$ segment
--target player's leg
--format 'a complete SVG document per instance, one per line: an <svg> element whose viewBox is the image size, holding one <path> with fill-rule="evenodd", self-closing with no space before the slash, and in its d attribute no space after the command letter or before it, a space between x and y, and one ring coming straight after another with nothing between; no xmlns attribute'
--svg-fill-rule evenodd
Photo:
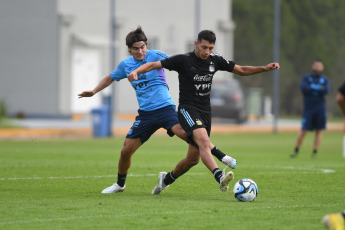
<svg viewBox="0 0 345 230"><path fill-rule="evenodd" d="M311 112L305 111L303 112L301 128L297 136L296 143L294 151L290 156L292 158L297 157L299 152L299 150L303 142L304 138L306 134L309 130L313 130L313 125L312 123L313 119L313 115Z"/></svg>
<svg viewBox="0 0 345 230"><path fill-rule="evenodd" d="M192 137L195 142L199 147L200 156L204 164L213 174L216 180L219 184L221 191L223 192L227 191L229 186L229 182L234 178L234 174L231 171L226 174L218 168L218 166L215 161L211 153L211 143L208 134L207 130L204 128L198 128L193 130L193 135Z"/></svg>
<svg viewBox="0 0 345 230"><path fill-rule="evenodd" d="M158 183L152 191L152 194L159 194L162 190L166 189L169 185L173 183L177 178L181 176L185 173L192 167L197 164L198 164L200 157L199 150L194 146L190 144L189 143L189 147L188 152L186 158L182 159L176 166L173 170L168 173L164 172L160 172L159 174Z"/></svg>
<svg viewBox="0 0 345 230"><path fill-rule="evenodd" d="M135 151L142 145L141 140L140 138L133 138L135 139L126 138L124 142L123 149L122 147L121 152L118 164L118 173L124 175L125 173L126 175L131 164L131 158Z"/></svg>
<svg viewBox="0 0 345 230"><path fill-rule="evenodd" d="M231 168L234 169L236 168L237 163L236 159L233 158L229 156L224 153L219 149L212 143L211 144L211 154L217 158L220 161ZM175 124L171 129L171 130L175 135L184 140L187 141L188 138L186 133L183 129L180 124Z"/></svg>
<svg viewBox="0 0 345 230"><path fill-rule="evenodd" d="M176 166L174 170L172 172L172 176L176 179L184 174L191 168L199 163L200 157L199 150L194 146L190 144L189 145L189 146L186 158L182 159Z"/></svg>
<svg viewBox="0 0 345 230"><path fill-rule="evenodd" d="M326 129L326 121L327 119L326 110L325 108L321 108L316 111L315 110L314 118L313 129L315 129L315 134L313 148L312 157L314 157L314 159L317 155L317 152L319 148L322 138L322 130Z"/></svg>
<svg viewBox="0 0 345 230"><path fill-rule="evenodd" d="M155 112L150 111L150 112L143 111L139 111L139 114L136 119L127 135L122 148L118 164L118 178L116 183L109 187L103 190L102 193L111 193L122 192L125 188L125 183L128 170L131 164L131 157L140 146L148 140L151 136L158 128L153 124L154 117L152 116Z"/></svg>
<svg viewBox="0 0 345 230"><path fill-rule="evenodd" d="M124 142L123 149L122 147L121 152L118 164L118 173L117 182L111 186L104 189L102 193L108 194L106 193L114 193L121 192L125 190L125 183L128 170L130 168L131 162L131 158L135 151L142 145L141 140L140 138L136 138L132 139L130 138L126 138Z"/></svg>
<svg viewBox="0 0 345 230"><path fill-rule="evenodd" d="M303 142L305 136L307 132L307 130L300 130L297 136L296 143L294 151L290 156L292 158L297 157L299 152L299 150Z"/></svg>
<svg viewBox="0 0 345 230"><path fill-rule="evenodd" d="M313 149L312 157L316 158L315 157L317 156L317 152L321 142L322 138L322 130L315 130L315 136L314 140Z"/></svg>

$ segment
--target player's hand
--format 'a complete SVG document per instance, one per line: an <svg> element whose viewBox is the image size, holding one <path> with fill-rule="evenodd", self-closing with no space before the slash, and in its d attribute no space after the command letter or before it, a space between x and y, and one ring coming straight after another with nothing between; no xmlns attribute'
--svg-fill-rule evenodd
<svg viewBox="0 0 345 230"><path fill-rule="evenodd" d="M133 81L137 81L138 79L137 73L134 71L132 71L127 77L129 82L130 80L130 82Z"/></svg>
<svg viewBox="0 0 345 230"><path fill-rule="evenodd" d="M78 98L87 97L92 97L95 93L91 90L87 91L83 91L82 93L78 94Z"/></svg>
<svg viewBox="0 0 345 230"><path fill-rule="evenodd" d="M271 63L265 66L266 71L270 71L275 70L280 68L279 63Z"/></svg>

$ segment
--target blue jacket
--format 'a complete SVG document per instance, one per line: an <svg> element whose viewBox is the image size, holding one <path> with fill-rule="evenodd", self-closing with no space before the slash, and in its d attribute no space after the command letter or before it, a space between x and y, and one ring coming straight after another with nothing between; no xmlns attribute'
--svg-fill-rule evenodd
<svg viewBox="0 0 345 230"><path fill-rule="evenodd" d="M323 75L319 75L308 74L304 75L300 85L302 93L303 93L304 97L304 110L322 109L326 109L325 95L329 92L330 88L330 84L328 78Z"/></svg>

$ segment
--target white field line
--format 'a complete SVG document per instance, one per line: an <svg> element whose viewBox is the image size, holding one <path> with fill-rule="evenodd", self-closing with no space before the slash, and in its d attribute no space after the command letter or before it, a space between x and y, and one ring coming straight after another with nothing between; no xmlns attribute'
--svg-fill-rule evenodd
<svg viewBox="0 0 345 230"><path fill-rule="evenodd" d="M272 168L283 169L292 170L288 172L287 171L265 172L257 172L257 174L276 174L295 173L301 174L322 173L335 173L335 170L331 169L308 168L290 166L282 167L268 166L264 168ZM100 178L115 178L118 176L114 175L104 175L102 176L72 176L50 177L31 177L21 178L17 177L7 178L0 178L0 181L9 180L35 180L56 179L79 179ZM133 177L139 177L154 176L158 176L158 172L157 174L129 174L126 176ZM204 175L208 173L206 173L187 173L187 175Z"/></svg>
<svg viewBox="0 0 345 230"><path fill-rule="evenodd" d="M21 178L17 177L7 178L0 178L0 182L2 180L35 180L54 179L80 179L99 178L117 178L117 176L115 175L104 175L102 176L70 176L52 177L31 177ZM126 176L133 177L140 177L153 176L157 176L158 178L158 173L156 174L129 174ZM186 175L203 175L208 173L186 173Z"/></svg>
<svg viewBox="0 0 345 230"><path fill-rule="evenodd" d="M28 220L19 220L4 222L0 222L0 226L18 224L42 223L58 221L68 221L80 219L86 219L109 218L119 218L147 216L158 215L178 215L192 213L201 213L214 212L211 210L207 210L203 209L204 210L190 210L172 211L160 212L154 211L156 212L142 213L124 214L96 215L74 216L66 217L44 218L35 218ZM316 208L328 206L333 208L333 204L317 204L313 205L306 205L276 206L272 207L272 206L244 206L238 209L243 209L247 211L257 209L282 209L301 208L299 207L308 208Z"/></svg>

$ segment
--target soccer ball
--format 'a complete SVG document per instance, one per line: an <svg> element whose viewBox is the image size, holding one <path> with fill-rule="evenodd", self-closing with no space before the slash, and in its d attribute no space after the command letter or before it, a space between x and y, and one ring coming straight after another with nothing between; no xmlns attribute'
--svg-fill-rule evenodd
<svg viewBox="0 0 345 230"><path fill-rule="evenodd" d="M240 179L235 185L233 190L235 198L239 201L248 202L254 201L256 198L258 194L258 188L256 184L253 180L249 179Z"/></svg>

